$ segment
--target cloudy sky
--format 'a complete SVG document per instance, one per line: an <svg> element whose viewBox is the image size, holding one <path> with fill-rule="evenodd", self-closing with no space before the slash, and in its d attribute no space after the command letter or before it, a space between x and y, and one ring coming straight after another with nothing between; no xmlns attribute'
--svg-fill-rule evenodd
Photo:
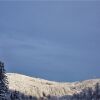
<svg viewBox="0 0 100 100"><path fill-rule="evenodd" d="M0 1L0 60L4 61L5 63L6 68L8 72L15 72L38 77L44 78L49 80L64 81L74 81L87 79L91 78L98 77L100 78L100 2L95 0L93 1Z"/></svg>

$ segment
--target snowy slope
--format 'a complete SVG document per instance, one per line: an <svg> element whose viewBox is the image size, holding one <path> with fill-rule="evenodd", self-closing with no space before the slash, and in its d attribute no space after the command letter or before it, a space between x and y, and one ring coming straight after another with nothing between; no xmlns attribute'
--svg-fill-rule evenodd
<svg viewBox="0 0 100 100"><path fill-rule="evenodd" d="M65 82L67 83L59 82L55 82L42 79L36 78L31 77L19 74L13 73L7 73L7 75L9 83L9 89L11 90L15 90L20 92L26 95L30 95L34 96L38 98L45 96L43 95L47 96L49 95L53 96L57 96L58 97L66 95L72 95L72 94L80 92L81 90L87 87L94 87L94 86L96 83L100 83L100 79L95 79L89 80L78 82L71 82L73 83Z"/></svg>

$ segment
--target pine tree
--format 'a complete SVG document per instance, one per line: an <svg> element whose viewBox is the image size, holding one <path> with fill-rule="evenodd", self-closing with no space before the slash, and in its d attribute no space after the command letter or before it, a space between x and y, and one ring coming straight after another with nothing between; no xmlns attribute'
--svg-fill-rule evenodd
<svg viewBox="0 0 100 100"><path fill-rule="evenodd" d="M0 61L0 100L6 100L6 94L8 91L8 83L6 73L4 67L4 63Z"/></svg>
<svg viewBox="0 0 100 100"><path fill-rule="evenodd" d="M100 100L100 84L98 82L95 87L94 95L95 99L96 100Z"/></svg>

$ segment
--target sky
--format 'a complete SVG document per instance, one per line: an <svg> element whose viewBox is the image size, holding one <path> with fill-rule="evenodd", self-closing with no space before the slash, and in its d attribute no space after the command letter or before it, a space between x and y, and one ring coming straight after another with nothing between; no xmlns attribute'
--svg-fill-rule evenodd
<svg viewBox="0 0 100 100"><path fill-rule="evenodd" d="M35 77L38 77L50 80L59 81L75 81L88 79L93 78L100 78L100 2L98 1L62 1L46 1L42 0L40 1L0 1L0 60L4 62L7 72L12 72L19 73Z"/></svg>

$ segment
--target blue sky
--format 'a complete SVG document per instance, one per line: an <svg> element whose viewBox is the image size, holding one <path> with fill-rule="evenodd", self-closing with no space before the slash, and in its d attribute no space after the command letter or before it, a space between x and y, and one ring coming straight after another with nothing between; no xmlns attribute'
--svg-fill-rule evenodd
<svg viewBox="0 0 100 100"><path fill-rule="evenodd" d="M0 59L5 62L5 65L8 72L15 72L24 74L32 76L35 76L43 78L50 80L63 81L74 81L87 79L95 77L100 77L100 2L98 1L0 1Z"/></svg>

